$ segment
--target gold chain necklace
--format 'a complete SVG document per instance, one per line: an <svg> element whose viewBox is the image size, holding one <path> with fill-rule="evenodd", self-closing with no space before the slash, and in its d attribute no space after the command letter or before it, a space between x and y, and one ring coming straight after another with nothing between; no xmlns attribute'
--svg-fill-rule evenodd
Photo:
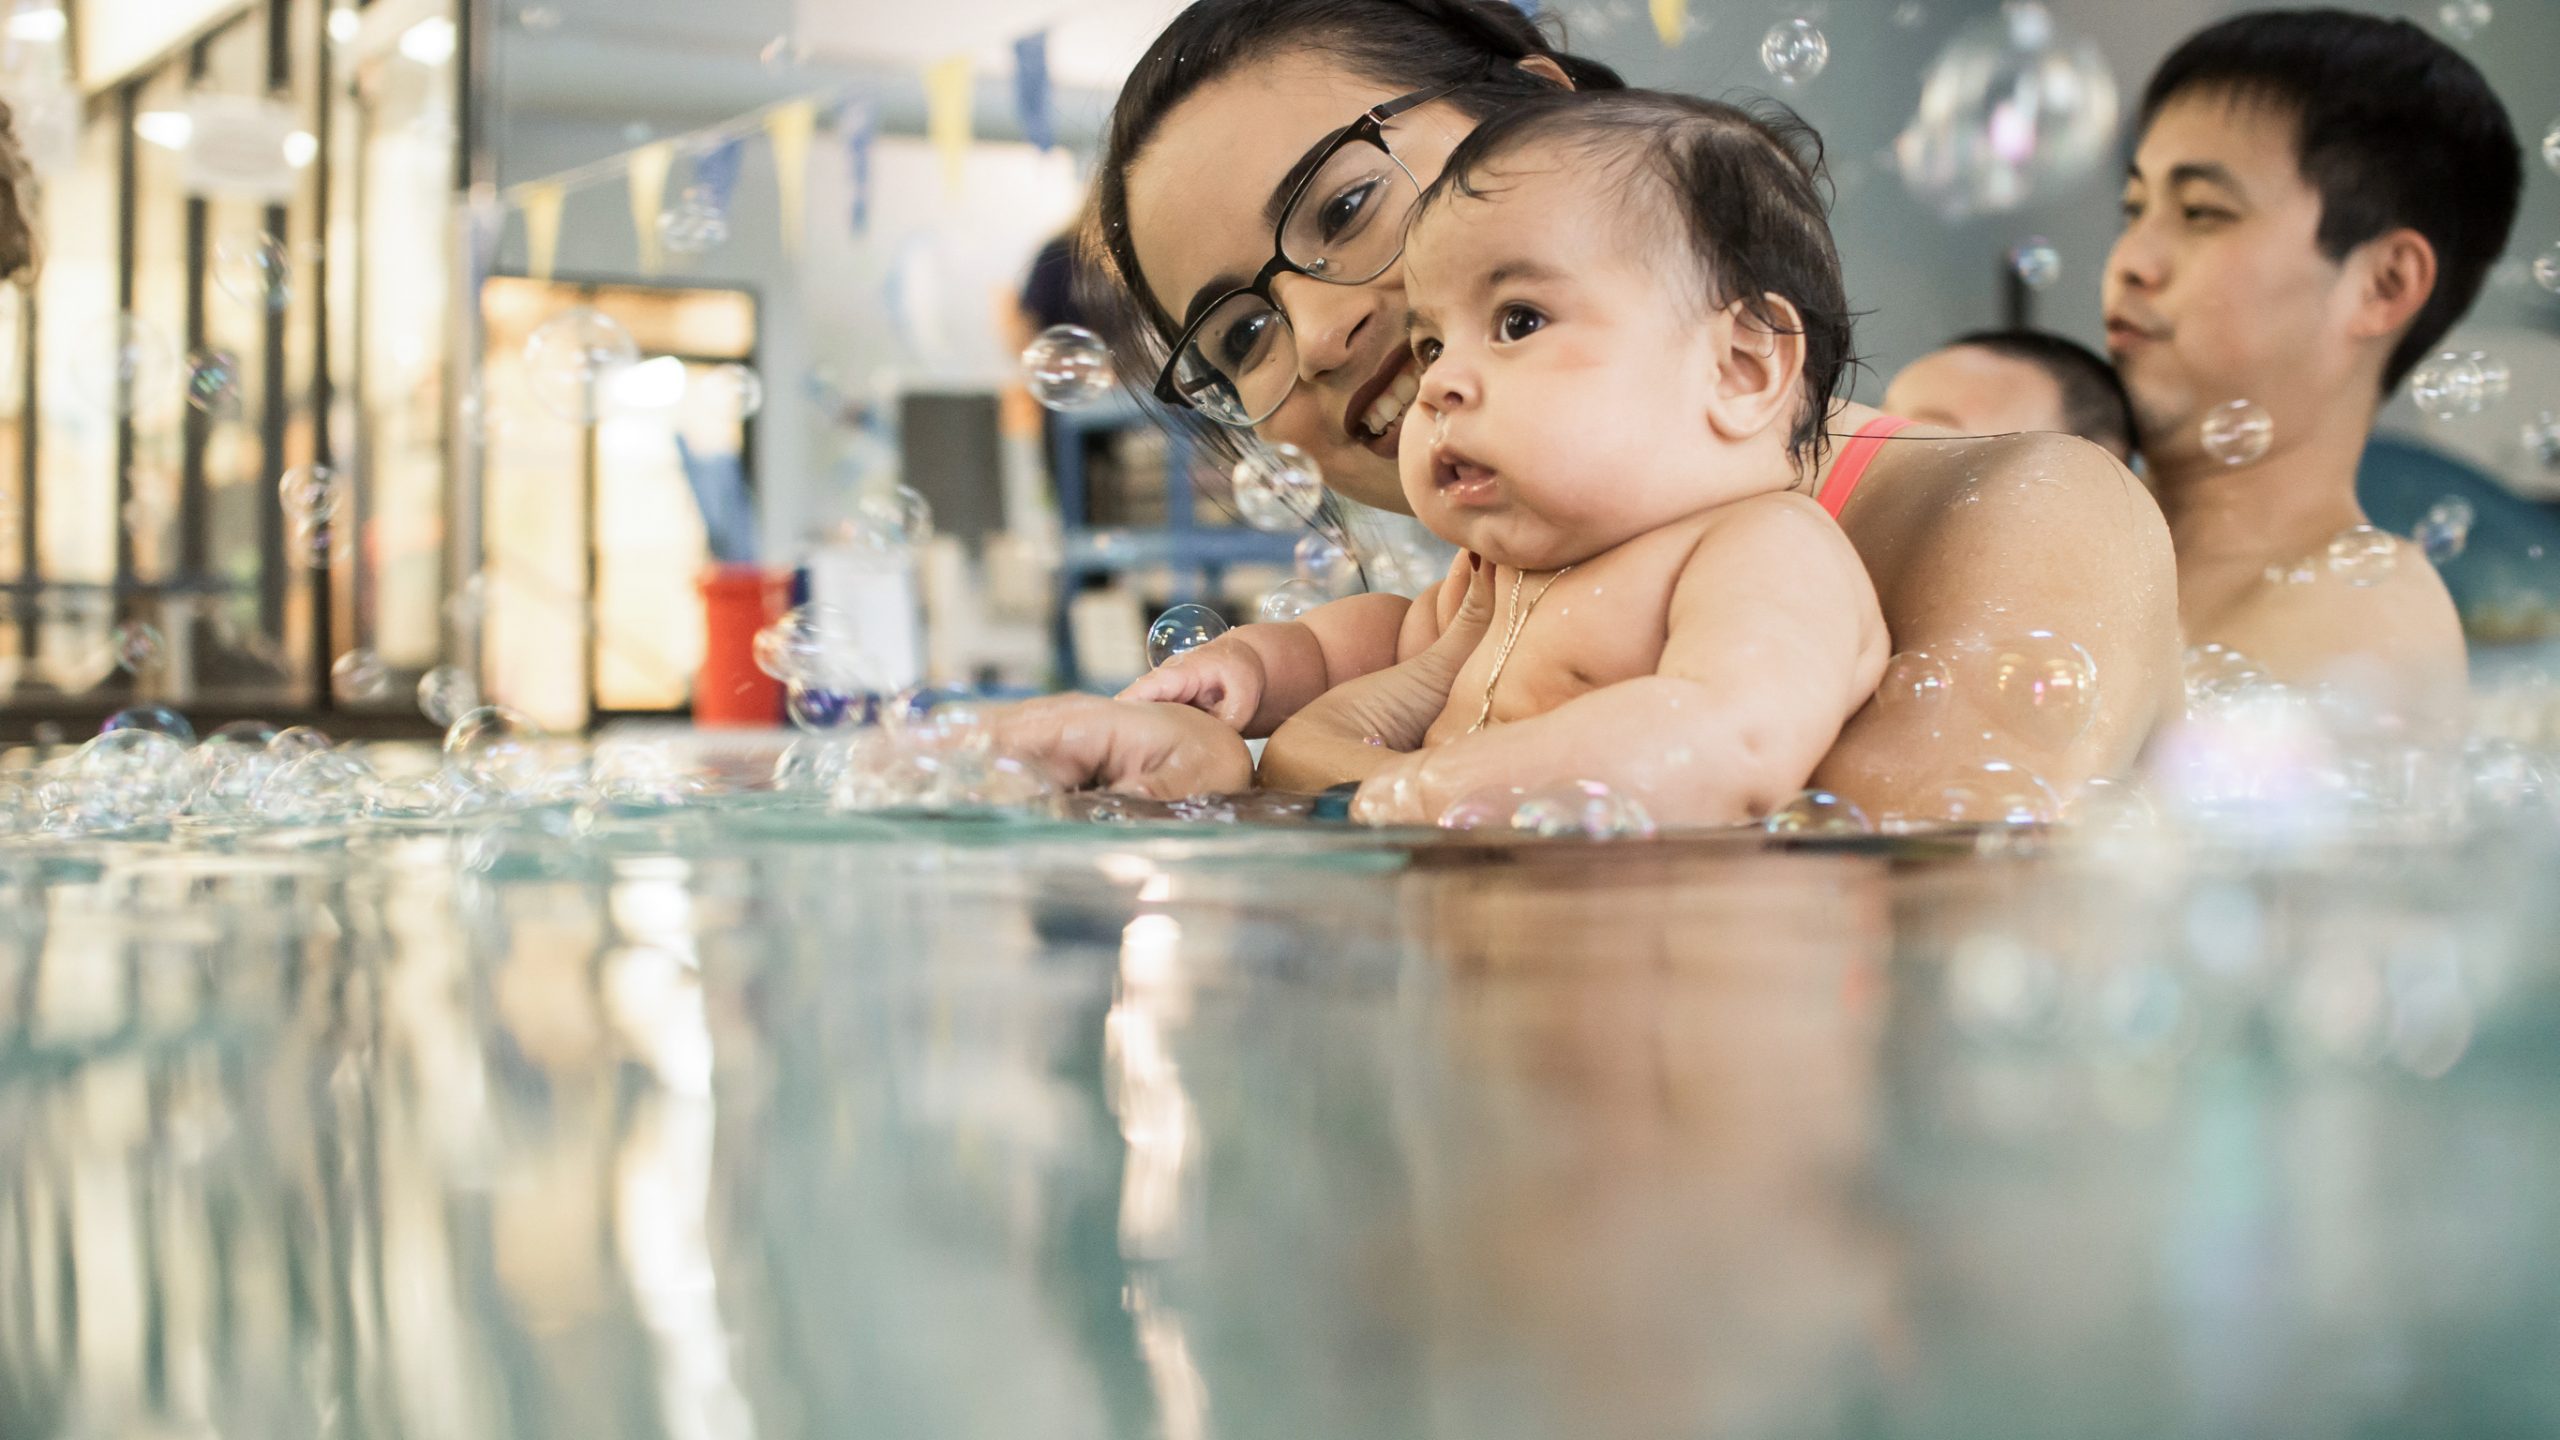
<svg viewBox="0 0 2560 1440"><path fill-rule="evenodd" d="M1519 602L1525 572L1516 570L1510 600L1507 630L1487 678L1481 707L1477 717L1466 733L1473 734L1485 729L1492 716L1495 689L1531 612L1553 586L1575 567L1568 564L1551 575L1524 609Z"/></svg>

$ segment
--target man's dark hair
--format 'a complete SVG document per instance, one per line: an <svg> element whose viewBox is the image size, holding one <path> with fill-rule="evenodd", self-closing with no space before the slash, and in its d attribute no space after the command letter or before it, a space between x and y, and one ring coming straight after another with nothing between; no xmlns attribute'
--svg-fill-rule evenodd
<svg viewBox="0 0 2560 1440"><path fill-rule="evenodd" d="M2170 100L2195 91L2272 102L2297 116L2297 157L2301 173L2322 199L2318 244L2332 261L2392 229L2413 228L2434 248L2438 270L2433 291L2388 359L2381 384L2387 395L2469 308L2507 240L2518 211L2523 157L2507 113L2478 69L2465 57L2409 22L2331 9L2252 12L2209 26L2184 41L2155 71L2142 97L2138 135Z"/></svg>
<svg viewBox="0 0 2560 1440"><path fill-rule="evenodd" d="M1955 338L1947 348L1973 347L2036 366L2054 379L2061 393L2066 431L2102 446L2121 458L2128 458L2134 449L2135 428L2131 401L2119 374L2105 358L2073 340L2047 332L2028 329L1979 330Z"/></svg>
<svg viewBox="0 0 2560 1440"><path fill-rule="evenodd" d="M1834 395L1852 358L1853 322L1826 213L1821 142L1813 130L1786 108L1766 101L1754 109L1661 91L1623 90L1596 95L1557 93L1526 99L1485 120L1459 145L1416 209L1416 221L1451 194L1474 197L1497 191L1499 161L1536 142L1561 145L1596 172L1630 185L1625 201L1637 214L1671 219L1671 242L1695 262L1705 312L1738 304L1755 325L1804 337L1803 405L1790 428L1789 447L1800 459L1819 460ZM1768 300L1775 295L1797 312L1793 325Z"/></svg>
<svg viewBox="0 0 2560 1440"><path fill-rule="evenodd" d="M1526 58L1545 58L1581 90L1617 89L1624 83L1610 67L1566 52L1510 0L1194 0L1152 43L1124 84L1107 124L1081 251L1097 322L1127 378L1148 375L1179 327L1146 290L1129 227L1126 174L1172 110L1201 87L1251 62L1293 51L1320 54L1380 83L1380 98L1445 84L1460 86L1446 100L1476 120L1523 96L1555 92L1553 83L1519 67Z"/></svg>

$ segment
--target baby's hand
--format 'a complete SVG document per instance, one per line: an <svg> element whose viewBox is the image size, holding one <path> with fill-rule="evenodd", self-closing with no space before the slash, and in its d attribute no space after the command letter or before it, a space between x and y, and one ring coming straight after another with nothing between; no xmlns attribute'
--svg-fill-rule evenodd
<svg viewBox="0 0 2560 1440"><path fill-rule="evenodd" d="M1240 734L1253 719L1261 703L1268 680L1262 658L1253 646L1230 634L1172 658L1121 691L1116 698L1125 701L1186 705L1206 712Z"/></svg>
<svg viewBox="0 0 2560 1440"><path fill-rule="evenodd" d="M1348 814L1354 822L1378 826L1425 826L1435 824L1438 816L1429 803L1424 775L1427 752L1417 752L1405 756L1372 773L1355 794Z"/></svg>

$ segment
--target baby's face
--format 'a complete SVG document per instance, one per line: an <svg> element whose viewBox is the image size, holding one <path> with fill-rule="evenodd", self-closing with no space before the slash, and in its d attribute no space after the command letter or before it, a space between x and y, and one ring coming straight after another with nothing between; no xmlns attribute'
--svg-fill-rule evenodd
<svg viewBox="0 0 2560 1440"><path fill-rule="evenodd" d="M1532 146L1491 166L1480 197L1446 195L1417 219L1404 264L1421 388L1400 445L1401 482L1415 515L1443 538L1520 569L1543 569L1578 562L1641 534L1759 488L1733 475L1705 413L1717 377L1717 353L1676 228L1649 245L1615 178Z"/></svg>

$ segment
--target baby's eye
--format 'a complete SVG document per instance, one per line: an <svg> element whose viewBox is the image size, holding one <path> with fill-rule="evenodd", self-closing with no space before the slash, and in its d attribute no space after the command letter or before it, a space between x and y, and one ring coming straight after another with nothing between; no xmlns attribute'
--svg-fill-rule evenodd
<svg viewBox="0 0 2560 1440"><path fill-rule="evenodd" d="M1511 305L1503 308L1497 322L1497 338L1508 343L1524 339L1543 327L1545 320L1540 313L1524 305Z"/></svg>
<svg viewBox="0 0 2560 1440"><path fill-rule="evenodd" d="M1438 340L1427 336L1413 338L1412 351L1418 363L1426 368L1436 361L1443 348Z"/></svg>

